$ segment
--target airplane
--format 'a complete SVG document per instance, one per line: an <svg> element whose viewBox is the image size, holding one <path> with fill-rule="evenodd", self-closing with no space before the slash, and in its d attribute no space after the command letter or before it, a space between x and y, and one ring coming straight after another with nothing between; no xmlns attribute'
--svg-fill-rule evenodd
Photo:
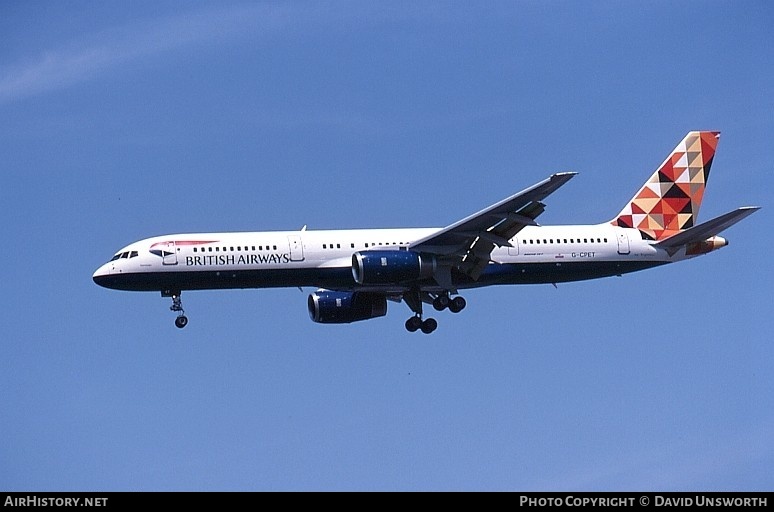
<svg viewBox="0 0 774 512"><path fill-rule="evenodd" d="M616 276L692 258L722 248L729 243L719 233L757 211L759 207L742 207L703 223L696 223L720 133L712 131L690 131L614 219L600 224L541 226L535 220L545 209L544 199L575 176L575 172L559 172L530 187L443 228L315 230L252 232L199 233L164 235L137 241L123 248L93 274L94 283L110 289L159 292L173 301L170 309L178 314L174 324L181 329L189 323L180 300L182 291L282 287L317 287L308 297L307 306L312 321L322 324L340 324L366 320L387 315L387 301L405 302L413 314L405 323L407 331L429 334L436 330L438 321L423 314L423 303L438 311L460 312L467 305L459 290L495 285L557 283Z"/></svg>

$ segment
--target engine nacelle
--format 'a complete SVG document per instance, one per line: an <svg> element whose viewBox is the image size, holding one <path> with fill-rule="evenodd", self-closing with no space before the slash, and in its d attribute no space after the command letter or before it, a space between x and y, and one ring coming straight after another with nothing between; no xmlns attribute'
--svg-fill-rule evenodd
<svg viewBox="0 0 774 512"><path fill-rule="evenodd" d="M320 290L309 295L308 300L309 315L314 322L331 324L348 323L379 317L386 315L387 309L386 297L384 295L366 292L343 292Z"/></svg>
<svg viewBox="0 0 774 512"><path fill-rule="evenodd" d="M432 255L423 255L415 251L366 251L354 253L352 257L352 273L356 283L364 285L398 284L403 282L432 277L435 272L436 260Z"/></svg>

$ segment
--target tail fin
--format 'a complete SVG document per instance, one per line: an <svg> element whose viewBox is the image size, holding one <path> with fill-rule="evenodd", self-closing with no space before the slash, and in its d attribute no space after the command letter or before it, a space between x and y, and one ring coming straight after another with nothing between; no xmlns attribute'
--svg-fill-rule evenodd
<svg viewBox="0 0 774 512"><path fill-rule="evenodd" d="M719 138L721 132L701 131L693 131L688 133L615 219L610 223L622 227L639 229L644 239L662 240L693 226L697 217Z"/></svg>

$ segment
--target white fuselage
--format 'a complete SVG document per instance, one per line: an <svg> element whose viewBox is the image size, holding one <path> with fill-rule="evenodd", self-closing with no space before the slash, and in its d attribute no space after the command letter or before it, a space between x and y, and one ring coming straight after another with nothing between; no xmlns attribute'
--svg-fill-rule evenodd
<svg viewBox="0 0 774 512"><path fill-rule="evenodd" d="M357 285L351 275L353 252L374 250L408 250L412 242L437 232L439 228L411 228L407 229L376 229L175 234L144 239L121 249L111 261L101 266L93 275L97 283L111 288L142 291L313 286L344 290L364 289ZM468 288L493 284L552 283L621 274L686 258L684 250L671 255L642 239L638 230L601 225L527 226L510 240L511 246L496 247L492 252L490 264L478 280L456 279L455 288ZM422 287L432 291L433 283Z"/></svg>

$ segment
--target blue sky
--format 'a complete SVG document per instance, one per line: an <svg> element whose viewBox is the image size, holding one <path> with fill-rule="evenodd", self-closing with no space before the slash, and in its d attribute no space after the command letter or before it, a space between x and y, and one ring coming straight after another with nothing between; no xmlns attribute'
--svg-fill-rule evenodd
<svg viewBox="0 0 774 512"><path fill-rule="evenodd" d="M768 2L487 2L486 7L464 2L2 2L0 9L0 198L5 255L0 318L3 361L0 377L0 490L770 490L774 465L774 399L770 257L774 67L774 10ZM94 286L90 274L119 248L139 238L176 232L384 227L445 226L557 171L576 170L581 174L549 198L543 224L597 223L612 218L687 131L699 128L723 131L701 215L704 220L742 205L761 205L763 210L724 233L731 246L696 260L614 279L552 286L499 287L466 292L468 307L461 315L438 314L439 328L431 337L406 333L407 307L391 304L387 317L348 326L314 325L306 314L306 294L295 289L195 292L183 294L190 326L176 330L168 301L153 293L116 292Z"/></svg>

